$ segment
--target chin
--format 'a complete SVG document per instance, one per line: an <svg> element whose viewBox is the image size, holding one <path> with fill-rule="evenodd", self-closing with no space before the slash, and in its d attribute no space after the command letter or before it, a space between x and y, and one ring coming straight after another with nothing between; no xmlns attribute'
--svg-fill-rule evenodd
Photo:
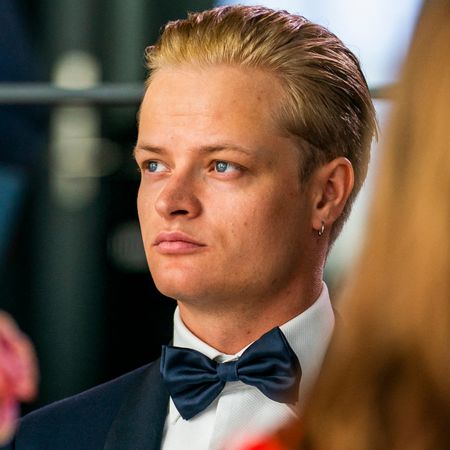
<svg viewBox="0 0 450 450"><path fill-rule="evenodd" d="M187 277L185 273L181 276L169 276L166 272L163 276L154 276L153 279L158 290L164 295L179 301L188 300L201 299L209 290L203 286L202 280L199 280L194 277Z"/></svg>

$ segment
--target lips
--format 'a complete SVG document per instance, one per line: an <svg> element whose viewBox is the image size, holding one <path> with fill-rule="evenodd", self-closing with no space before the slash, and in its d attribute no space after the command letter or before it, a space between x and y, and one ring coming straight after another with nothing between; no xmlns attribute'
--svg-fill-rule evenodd
<svg viewBox="0 0 450 450"><path fill-rule="evenodd" d="M175 232L162 232L158 234L153 244L157 249L160 253L169 254L188 253L197 251L207 246L203 243L182 232L177 231Z"/></svg>

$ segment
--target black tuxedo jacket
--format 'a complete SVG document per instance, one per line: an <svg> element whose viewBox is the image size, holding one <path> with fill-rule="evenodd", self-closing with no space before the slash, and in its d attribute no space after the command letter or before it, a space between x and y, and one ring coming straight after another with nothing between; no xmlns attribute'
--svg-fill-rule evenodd
<svg viewBox="0 0 450 450"><path fill-rule="evenodd" d="M73 397L51 404L24 417L14 440L5 450L120 450L160 450L163 429L168 407L169 395L161 379L158 360L109 382L96 387Z"/></svg>

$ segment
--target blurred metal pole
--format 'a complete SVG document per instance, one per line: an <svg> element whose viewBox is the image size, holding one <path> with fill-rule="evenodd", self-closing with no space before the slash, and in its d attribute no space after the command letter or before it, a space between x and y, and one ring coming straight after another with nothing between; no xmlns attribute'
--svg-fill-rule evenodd
<svg viewBox="0 0 450 450"><path fill-rule="evenodd" d="M129 84L141 80L141 90L143 87L143 81L146 75L146 71L144 63L144 48L150 44L149 37L150 31L159 29L159 24L155 23L155 19L150 0L135 0L131 1L117 0L102 0L104 5L107 1L108 14L106 18L104 35L108 36L108 39L103 41L102 49L104 65L104 80L108 82ZM111 108L106 109L103 115L105 128L114 129L116 133L130 134L130 124L135 124L138 100L131 107Z"/></svg>
<svg viewBox="0 0 450 450"><path fill-rule="evenodd" d="M109 106L113 105L118 106L130 105L135 106L140 102L143 92L143 82L137 82L135 83L108 83L83 89L69 89L56 86L52 84L36 83L0 83L0 104L17 105L25 104L42 105L83 105L87 104L96 105Z"/></svg>
<svg viewBox="0 0 450 450"><path fill-rule="evenodd" d="M43 403L73 394L97 383L101 366L103 301L101 258L102 252L100 203L98 199L98 180L77 180L70 177L68 171L73 170L78 173L93 164L95 149L91 143L98 137L100 126L98 114L92 107L80 106L60 107L52 111L51 139L47 158L48 184L39 197L35 219L34 276L36 336L42 375L40 398ZM48 25L43 29L53 59L60 72L54 81L66 83L64 87L89 88L100 78L90 50L93 42L92 31L97 20L92 0L43 0ZM78 53L87 56L88 63L70 64L70 55Z"/></svg>
<svg viewBox="0 0 450 450"><path fill-rule="evenodd" d="M40 13L45 19L45 24L40 31L45 48L46 47L50 60L54 61L67 51L72 50L77 50L92 51L95 42L94 33L98 27L99 22L96 7L97 0L39 0Z"/></svg>
<svg viewBox="0 0 450 450"><path fill-rule="evenodd" d="M105 52L108 57L105 61L105 73L106 79L116 82L132 82L143 79L145 72L143 53L146 46L152 43L148 41L149 30L153 29L153 19L152 15L147 14L147 8L148 0L135 0L131 1L115 0L108 0L108 42L105 43L108 47Z"/></svg>

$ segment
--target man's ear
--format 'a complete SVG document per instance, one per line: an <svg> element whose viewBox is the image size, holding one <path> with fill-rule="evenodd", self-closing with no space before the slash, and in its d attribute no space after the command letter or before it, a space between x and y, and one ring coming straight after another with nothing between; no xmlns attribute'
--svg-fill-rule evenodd
<svg viewBox="0 0 450 450"><path fill-rule="evenodd" d="M313 197L312 226L314 230L321 230L322 226L329 230L331 226L342 213L354 184L354 173L352 164L346 157L339 157L320 167L319 167L312 176L312 193Z"/></svg>

